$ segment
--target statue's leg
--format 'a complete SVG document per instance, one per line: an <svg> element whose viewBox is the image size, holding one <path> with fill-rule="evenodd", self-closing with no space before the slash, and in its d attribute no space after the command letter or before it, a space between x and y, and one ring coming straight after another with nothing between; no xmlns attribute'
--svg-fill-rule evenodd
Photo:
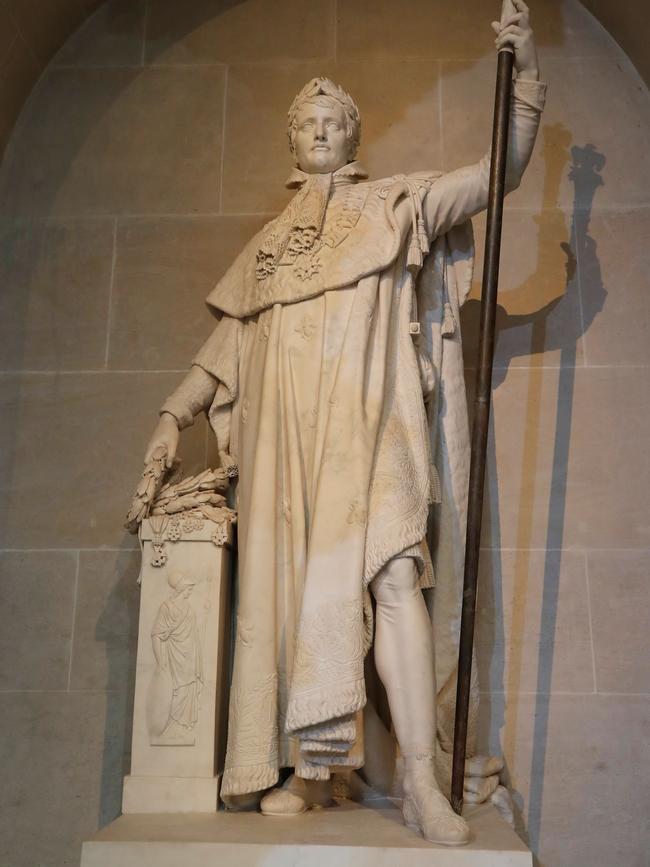
<svg viewBox="0 0 650 867"><path fill-rule="evenodd" d="M434 655L431 625L423 595L420 589L415 561L411 557L392 559L372 582L371 589L377 603L374 651L376 668L387 693L395 732L403 755L419 752L432 753L435 742L435 682Z"/></svg>
<svg viewBox="0 0 650 867"><path fill-rule="evenodd" d="M375 664L387 694L393 723L404 762L404 814L407 824L433 842L459 846L469 840L469 829L463 819L455 814L436 783L434 766L435 754L435 704L436 696L433 639L430 619L419 583L415 561L411 558L398 558L390 561L372 582L371 589L376 601Z"/></svg>

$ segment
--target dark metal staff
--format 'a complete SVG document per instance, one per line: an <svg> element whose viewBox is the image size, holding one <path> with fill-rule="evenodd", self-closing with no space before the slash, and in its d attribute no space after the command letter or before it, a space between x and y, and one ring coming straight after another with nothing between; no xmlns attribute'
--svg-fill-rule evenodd
<svg viewBox="0 0 650 867"><path fill-rule="evenodd" d="M472 434L462 611L460 634L452 776L451 805L459 815L463 808L464 775L475 617L485 469L489 422L500 250L509 122L509 112L512 82L513 50L509 47L499 50L497 72L487 215L487 227L482 288L480 328L474 418ZM510 0L504 0L501 21L514 12Z"/></svg>

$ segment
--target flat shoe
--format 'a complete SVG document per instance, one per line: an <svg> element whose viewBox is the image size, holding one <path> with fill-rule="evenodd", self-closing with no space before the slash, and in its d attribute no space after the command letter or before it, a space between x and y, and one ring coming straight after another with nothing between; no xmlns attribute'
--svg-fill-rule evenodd
<svg viewBox="0 0 650 867"><path fill-rule="evenodd" d="M274 788L261 799L260 808L262 814L270 816L289 816L301 814L307 810L307 804L303 798L284 788Z"/></svg>
<svg viewBox="0 0 650 867"><path fill-rule="evenodd" d="M432 843L449 846L461 846L466 844L470 837L469 827L463 818L454 813L444 795L432 790L426 802L421 809L412 796L406 795L403 801L403 814L406 825Z"/></svg>

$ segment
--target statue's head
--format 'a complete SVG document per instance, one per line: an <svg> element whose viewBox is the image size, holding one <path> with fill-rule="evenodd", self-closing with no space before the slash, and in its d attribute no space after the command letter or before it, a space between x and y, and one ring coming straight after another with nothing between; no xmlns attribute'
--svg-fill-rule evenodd
<svg viewBox="0 0 650 867"><path fill-rule="evenodd" d="M300 169L308 173L322 173L335 171L355 159L360 137L360 118L358 108L348 94L327 78L314 78L306 84L293 101L288 114L288 133L291 150Z"/></svg>
<svg viewBox="0 0 650 867"><path fill-rule="evenodd" d="M168 585L176 592L174 593L178 596L182 595L185 599L189 597L196 584L196 581L187 577L181 572L172 572L168 577Z"/></svg>

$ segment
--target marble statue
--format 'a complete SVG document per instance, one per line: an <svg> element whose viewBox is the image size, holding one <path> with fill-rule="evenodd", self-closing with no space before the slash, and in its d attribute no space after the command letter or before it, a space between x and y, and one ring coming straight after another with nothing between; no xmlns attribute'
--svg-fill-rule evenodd
<svg viewBox="0 0 650 867"><path fill-rule="evenodd" d="M473 251L470 218L487 206L490 154L476 164L445 173L428 171L370 181L356 155L360 140L360 113L349 95L326 78L314 78L298 94L289 110L288 141L296 164L286 184L296 193L285 209L249 242L206 301L218 322L180 386L164 404L146 458L162 447L171 466L181 432L199 412L206 412L217 440L222 467L237 478L238 550L237 609L226 760L220 795L231 809L260 805L263 814L296 813L325 800L332 774L350 782L354 769L371 779L377 751L397 738L406 824L433 842L457 846L468 841L468 825L452 811L444 792L448 784L453 722L469 449L458 310L469 291ZM547 87L538 81L537 54L524 0L513 0L517 12L494 26L497 48L513 46L517 75L512 96L506 190L516 189L531 156ZM470 734L466 799L485 800L496 792L501 764L497 759L477 756ZM391 733L367 700L367 674L373 661L390 705ZM290 782L277 789L282 768L295 769ZM475 722L477 699L474 689L469 730Z"/></svg>

